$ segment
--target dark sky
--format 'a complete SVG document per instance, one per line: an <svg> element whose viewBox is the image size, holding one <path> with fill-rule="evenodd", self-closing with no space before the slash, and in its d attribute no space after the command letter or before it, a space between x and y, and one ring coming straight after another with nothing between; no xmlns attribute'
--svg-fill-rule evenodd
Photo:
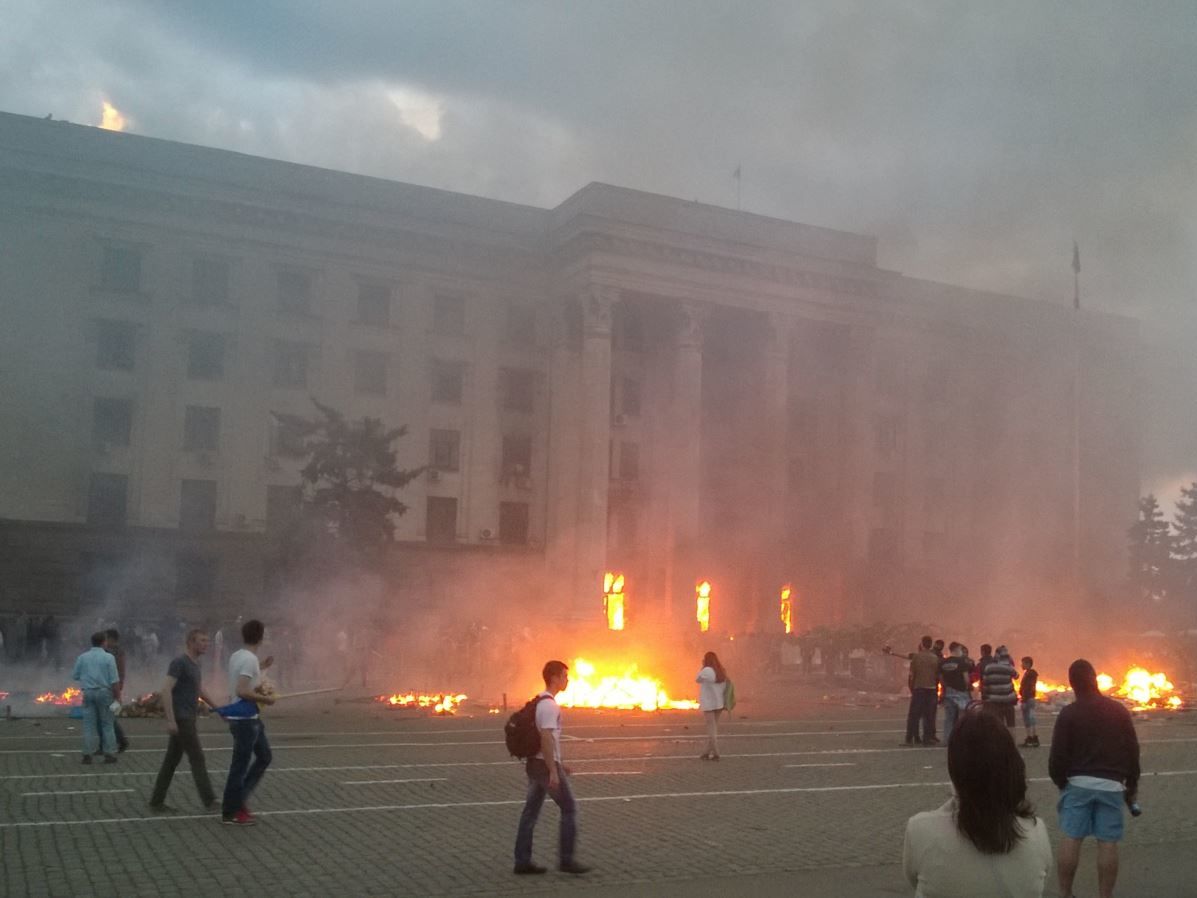
<svg viewBox="0 0 1197 898"><path fill-rule="evenodd" d="M593 2L215 0L186 4L109 0L103 3L0 1L0 109L98 124L105 98L124 114L134 132L545 206L555 205L586 182L598 180L729 206L735 203L734 169L742 165L745 210L879 236L882 264L907 274L1061 303L1071 302L1073 238L1081 245L1085 305L1143 319L1151 394L1145 427L1145 490L1197 475L1197 366L1192 361L1197 315L1197 2L1018 1L966 4L912 0Z"/></svg>

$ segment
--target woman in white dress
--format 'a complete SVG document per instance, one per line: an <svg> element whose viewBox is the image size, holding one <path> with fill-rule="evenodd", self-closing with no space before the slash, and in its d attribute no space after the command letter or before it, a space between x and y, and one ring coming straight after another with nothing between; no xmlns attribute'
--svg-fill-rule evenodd
<svg viewBox="0 0 1197 898"><path fill-rule="evenodd" d="M708 740L706 748L700 759L718 761L719 757L717 742L719 713L725 708L725 695L727 679L726 671L714 652L707 652L702 659L703 666L695 679L699 686L699 706L704 716Z"/></svg>

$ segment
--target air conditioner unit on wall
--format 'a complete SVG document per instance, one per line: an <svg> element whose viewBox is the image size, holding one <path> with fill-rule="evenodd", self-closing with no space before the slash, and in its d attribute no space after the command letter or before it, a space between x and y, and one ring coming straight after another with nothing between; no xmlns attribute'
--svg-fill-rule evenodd
<svg viewBox="0 0 1197 898"><path fill-rule="evenodd" d="M482 528L479 534L480 539L485 540L491 540L495 538L494 531L490 528Z"/></svg>
<svg viewBox="0 0 1197 898"><path fill-rule="evenodd" d="M613 422L614 426L624 426L627 422L627 416L622 413L618 413L613 416Z"/></svg>

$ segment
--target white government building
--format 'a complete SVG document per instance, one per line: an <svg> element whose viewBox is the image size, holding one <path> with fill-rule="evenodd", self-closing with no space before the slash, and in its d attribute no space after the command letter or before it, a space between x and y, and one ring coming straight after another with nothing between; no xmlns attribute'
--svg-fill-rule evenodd
<svg viewBox="0 0 1197 898"><path fill-rule="evenodd" d="M1116 590L1138 491L1138 329L1129 319L914 279L877 267L875 238L594 183L549 210L59 122L0 113L0 611L49 612L68 617L115 598L205 619L261 606L270 528L293 508L299 464L271 412L312 413L309 396L349 414L409 426L399 448L403 465L433 467L404 491L392 588L425 604L507 589L565 618L601 619L603 572L626 573L630 626L693 620L695 583L714 583L713 630L776 628L778 588L789 582L797 595L798 626L878 618L925 619L996 601L1029 610L1073 573L1073 371L1080 346L1080 567L1092 592Z"/></svg>

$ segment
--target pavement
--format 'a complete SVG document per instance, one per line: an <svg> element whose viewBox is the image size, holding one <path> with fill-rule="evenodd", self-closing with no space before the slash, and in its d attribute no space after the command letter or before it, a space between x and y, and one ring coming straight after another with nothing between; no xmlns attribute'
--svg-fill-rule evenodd
<svg viewBox="0 0 1197 898"><path fill-rule="evenodd" d="M166 741L162 720L125 721L133 747L114 765L80 766L78 722L62 717L0 722L0 896L183 896L206 890L273 896L439 896L515 894L603 896L827 895L848 898L913 894L899 868L904 822L914 813L939 806L949 793L944 750L900 747L903 723L894 708L809 707L759 710L744 700L721 736L721 762L701 762L702 724L695 712L626 713L566 711L565 749L580 807L579 859L595 868L585 876L512 877L511 851L524 788L522 766L506 757L499 715L435 718L363 704L335 703L324 696L273 709L266 720L275 760L251 804L261 823L253 828L228 827L201 809L184 759L167 798L177 814L153 816L145 806ZM1143 748L1142 818L1129 822L1118 895L1163 898L1197 895L1197 762L1197 715L1163 714L1137 721ZM1026 752L1032 799L1058 841L1053 786L1046 780L1046 747ZM199 725L214 783L219 793L232 744L227 731L216 719ZM536 860L553 866L558 815L549 801L537 829ZM1086 845L1077 896L1096 895L1092 847Z"/></svg>

